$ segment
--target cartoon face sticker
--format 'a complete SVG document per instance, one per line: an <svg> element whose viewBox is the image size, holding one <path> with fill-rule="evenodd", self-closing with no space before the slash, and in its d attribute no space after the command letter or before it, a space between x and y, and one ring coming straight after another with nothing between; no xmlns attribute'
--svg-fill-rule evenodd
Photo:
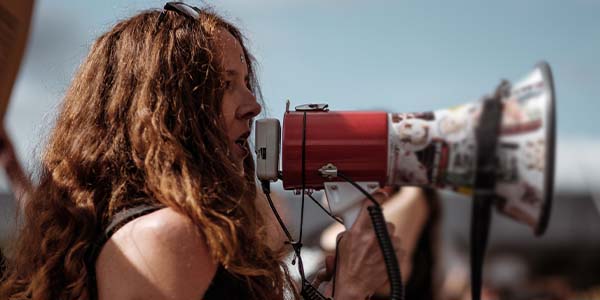
<svg viewBox="0 0 600 300"><path fill-rule="evenodd" d="M415 152L406 150L401 150L397 152L395 160L395 166L393 180L394 184L401 185L425 185L429 183L429 180L427 176L427 170L423 164L419 160Z"/></svg>
<svg viewBox="0 0 600 300"><path fill-rule="evenodd" d="M525 166L527 170L534 171L543 172L545 167L545 139L539 139L537 140L530 140L525 142L525 146L523 154L524 156Z"/></svg>
<svg viewBox="0 0 600 300"><path fill-rule="evenodd" d="M430 140L430 125L425 121L418 119L407 119L393 125L398 137L401 145L404 149L412 151L417 151L422 149L426 147Z"/></svg>
<svg viewBox="0 0 600 300"><path fill-rule="evenodd" d="M441 137L445 138L448 142L457 142L465 139L468 133L469 128L468 123L469 120L467 114L447 114L439 121L438 126L438 131Z"/></svg>

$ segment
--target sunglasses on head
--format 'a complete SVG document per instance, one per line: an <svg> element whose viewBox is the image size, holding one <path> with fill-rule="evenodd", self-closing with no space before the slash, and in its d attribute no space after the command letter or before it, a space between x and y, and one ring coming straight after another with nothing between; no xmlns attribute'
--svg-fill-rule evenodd
<svg viewBox="0 0 600 300"><path fill-rule="evenodd" d="M157 26L161 24L163 21L167 11L173 11L185 16L191 18L195 20L200 20L201 9L187 4L183 2L167 2L163 8L163 10L159 16L158 23L157 21Z"/></svg>

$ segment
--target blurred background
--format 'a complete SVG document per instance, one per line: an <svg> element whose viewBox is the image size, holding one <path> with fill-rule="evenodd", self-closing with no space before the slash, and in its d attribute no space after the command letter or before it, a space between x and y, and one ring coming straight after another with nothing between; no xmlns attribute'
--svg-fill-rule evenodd
<svg viewBox="0 0 600 300"><path fill-rule="evenodd" d="M332 110L383 110L405 112L434 110L476 100L493 90L501 79L516 81L541 60L548 61L553 71L557 98L558 138L555 201L547 233L536 239L528 228L498 215L494 216L485 270L485 283L489 290L503 290L505 299L591 299L600 293L600 161L596 156L600 151L600 131L597 125L600 104L600 0L544 1L434 1L425 3L417 1L231 0L207 2L242 28L259 63L259 73L265 105L264 116L282 118L287 98L293 106L305 103L328 103ZM161 8L165 1L146 0L124 1L111 0L93 1L41 0L36 3L28 49L10 102L6 123L8 132L13 139L19 157L29 172L33 172L58 106L73 75L95 38L118 21L144 9ZM439 280L446 285L468 284L468 233L471 203L467 197L442 192L442 212ZM7 246L14 228L15 210L11 193L4 174L0 174L0 243ZM331 222L318 209L308 203L305 224L308 247L317 246L319 232ZM299 210L298 196L274 187L288 210L288 223L297 229ZM459 278L459 282L448 283L448 278ZM199 6L204 5L199 1L186 1Z"/></svg>

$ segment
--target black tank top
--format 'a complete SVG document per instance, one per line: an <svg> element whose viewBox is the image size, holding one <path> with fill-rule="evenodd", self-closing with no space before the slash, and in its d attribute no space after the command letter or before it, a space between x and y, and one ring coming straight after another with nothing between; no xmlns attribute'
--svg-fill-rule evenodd
<svg viewBox="0 0 600 300"><path fill-rule="evenodd" d="M163 208L159 206L142 205L126 209L114 215L109 224L103 231L103 232L92 247L88 256L87 266L90 271L89 281L90 293L93 300L98 299L95 271L95 263L101 250L104 245L116 231L129 222L137 218ZM243 281L230 273L221 266L219 266L213 279L202 300L213 300L230 299L235 300L240 299L251 299L249 292Z"/></svg>

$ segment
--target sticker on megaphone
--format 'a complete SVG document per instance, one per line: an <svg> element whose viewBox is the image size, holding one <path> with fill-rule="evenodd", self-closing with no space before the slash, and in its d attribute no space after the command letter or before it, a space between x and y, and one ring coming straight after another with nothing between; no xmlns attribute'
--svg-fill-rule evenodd
<svg viewBox="0 0 600 300"><path fill-rule="evenodd" d="M552 193L547 185L551 182L554 146L552 132L554 127L553 108L553 93L551 82L544 76L543 68L538 68L523 80L516 84L508 96L502 100L503 107L497 153L496 184L495 190L501 211L522 222L535 228L538 223L546 202ZM482 102L475 102L448 109L425 113L390 113L390 140L393 160L393 164L389 169L388 184L400 186L407 185L429 185L441 188L449 188L462 193L471 194L476 175L477 144L474 131L481 121Z"/></svg>

